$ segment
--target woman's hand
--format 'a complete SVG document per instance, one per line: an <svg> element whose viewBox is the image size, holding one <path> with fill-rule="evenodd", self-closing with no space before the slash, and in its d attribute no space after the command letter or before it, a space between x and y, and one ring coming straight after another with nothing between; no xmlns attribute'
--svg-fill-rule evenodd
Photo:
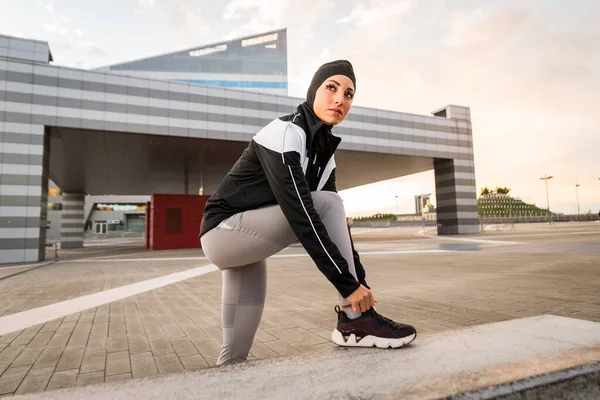
<svg viewBox="0 0 600 400"><path fill-rule="evenodd" d="M376 304L377 302L374 297L371 290L367 288L361 284L357 289L346 298L347 301L351 303L353 311L358 312L364 312L368 310Z"/></svg>

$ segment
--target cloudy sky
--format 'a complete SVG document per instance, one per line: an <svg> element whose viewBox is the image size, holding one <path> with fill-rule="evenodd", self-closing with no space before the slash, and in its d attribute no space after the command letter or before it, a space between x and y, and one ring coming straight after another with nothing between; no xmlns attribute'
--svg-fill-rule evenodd
<svg viewBox="0 0 600 400"><path fill-rule="evenodd" d="M357 105L426 115L447 103L471 107L474 136L477 187L508 186L515 196L544 208L546 203L544 182L538 179L545 174L555 176L549 183L551 210L573 214L577 208L575 186L578 182L581 211L600 210L600 4L598 0L472 0L293 0L102 0L0 0L0 33L49 41L56 64L86 68L96 67L287 27L290 95L303 97L315 67L326 61L345 57L353 62L357 76ZM434 193L433 172L428 172L343 192L349 214L355 215L373 212L413 212L412 195L419 193Z"/></svg>

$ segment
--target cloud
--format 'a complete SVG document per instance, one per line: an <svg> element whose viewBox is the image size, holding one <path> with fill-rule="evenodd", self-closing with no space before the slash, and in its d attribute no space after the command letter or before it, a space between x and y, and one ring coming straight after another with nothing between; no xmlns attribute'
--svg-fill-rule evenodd
<svg viewBox="0 0 600 400"><path fill-rule="evenodd" d="M68 35L69 31L66 29L57 24L44 24L43 27L44 30L52 34L64 35Z"/></svg>
<svg viewBox="0 0 600 400"><path fill-rule="evenodd" d="M50 2L46 1L40 0L39 4L47 14L49 22L42 25L42 29L49 33L49 42L54 54L55 59L60 61L62 55L66 59L72 59L69 65L76 66L82 68L86 66L95 59L106 57L107 53L84 33L81 29L75 29L71 27L72 19L66 15L59 12Z"/></svg>
<svg viewBox="0 0 600 400"><path fill-rule="evenodd" d="M54 11L54 7L49 0L38 0L38 5L44 10L49 12L53 12Z"/></svg>
<svg viewBox="0 0 600 400"><path fill-rule="evenodd" d="M337 19L335 23L342 24L352 24L352 23L358 27L368 27L382 20L394 18L404 13L409 8L411 1L409 0L371 0L369 1L362 1L356 2L354 7L351 12L347 16Z"/></svg>
<svg viewBox="0 0 600 400"><path fill-rule="evenodd" d="M320 55L319 56L320 59L328 59L331 53L330 49L328 48L323 48Z"/></svg>
<svg viewBox="0 0 600 400"><path fill-rule="evenodd" d="M172 47L175 49L195 46L201 43L207 43L211 41L211 24L205 17L201 6L197 0L173 0L169 2L165 2L152 0L140 0L141 7L135 10L136 13L146 13L157 19L165 21L173 39Z"/></svg>

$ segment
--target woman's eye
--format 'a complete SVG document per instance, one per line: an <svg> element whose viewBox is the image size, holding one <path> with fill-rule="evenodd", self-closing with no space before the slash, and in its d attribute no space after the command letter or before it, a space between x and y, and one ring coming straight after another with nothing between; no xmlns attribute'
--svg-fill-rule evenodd
<svg viewBox="0 0 600 400"><path fill-rule="evenodd" d="M335 91L336 87L334 85L330 84L328 84L327 86L326 84L326 88L329 90L331 90Z"/></svg>
<svg viewBox="0 0 600 400"><path fill-rule="evenodd" d="M349 99L353 99L354 95L351 93L346 93L346 97Z"/></svg>

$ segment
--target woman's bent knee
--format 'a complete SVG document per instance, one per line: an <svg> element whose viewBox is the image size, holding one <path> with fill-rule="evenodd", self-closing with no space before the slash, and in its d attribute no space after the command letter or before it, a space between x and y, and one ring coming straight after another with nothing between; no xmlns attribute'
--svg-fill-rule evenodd
<svg viewBox="0 0 600 400"><path fill-rule="evenodd" d="M314 205L320 215L333 211L345 213L343 201L341 197L338 193L329 191L319 191L311 193L313 200Z"/></svg>

